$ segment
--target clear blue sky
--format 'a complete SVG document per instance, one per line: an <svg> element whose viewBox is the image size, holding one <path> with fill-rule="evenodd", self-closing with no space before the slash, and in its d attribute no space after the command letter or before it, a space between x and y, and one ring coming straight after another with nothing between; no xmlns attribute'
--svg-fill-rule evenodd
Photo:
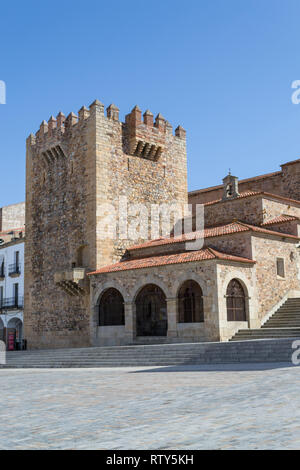
<svg viewBox="0 0 300 470"><path fill-rule="evenodd" d="M61 110L67 114L91 103L96 97L107 106L112 102L120 108L122 119L137 103L143 111L148 108L154 113L161 112L175 128L180 123L187 131L189 178L189 190L219 184L229 167L241 178L278 170L280 163L300 157L300 107L291 103L291 82L300 78L300 0L188 0L132 1L52 0L48 2L21 0L14 2L1 2L0 25L0 80L5 80L7 87L7 105L0 105L0 133L1 179L0 206L24 200L25 178L25 139L32 132L36 132L42 120L56 114Z"/></svg>

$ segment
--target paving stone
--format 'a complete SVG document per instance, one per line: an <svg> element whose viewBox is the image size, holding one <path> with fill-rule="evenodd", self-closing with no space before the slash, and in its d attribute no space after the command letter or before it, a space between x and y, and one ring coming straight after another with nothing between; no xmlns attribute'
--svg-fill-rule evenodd
<svg viewBox="0 0 300 470"><path fill-rule="evenodd" d="M265 364L251 364L162 367L153 368L53 369L0 370L1 388L0 410L1 416L0 449L278 449L300 449L300 423L299 367L269 363Z"/></svg>

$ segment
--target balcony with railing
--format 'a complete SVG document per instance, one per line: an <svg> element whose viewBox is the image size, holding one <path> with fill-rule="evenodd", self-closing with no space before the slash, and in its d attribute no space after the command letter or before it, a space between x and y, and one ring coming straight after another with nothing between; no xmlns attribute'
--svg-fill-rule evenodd
<svg viewBox="0 0 300 470"><path fill-rule="evenodd" d="M8 272L9 276L14 277L16 277L20 275L21 273L21 267L20 263L13 263L8 266Z"/></svg>
<svg viewBox="0 0 300 470"><path fill-rule="evenodd" d="M14 310L12 309L22 310L24 306L24 298L20 296L17 297L7 298L0 298L0 312L4 310Z"/></svg>

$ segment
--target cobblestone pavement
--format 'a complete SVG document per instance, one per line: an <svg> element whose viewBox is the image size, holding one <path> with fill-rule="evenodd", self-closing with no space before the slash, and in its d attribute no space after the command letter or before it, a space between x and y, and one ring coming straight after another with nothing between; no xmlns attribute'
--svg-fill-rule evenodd
<svg viewBox="0 0 300 470"><path fill-rule="evenodd" d="M300 449L300 368L280 364L240 365L146 368L26 370L1 370L0 414L1 418L0 449L194 449L268 449L279 448Z"/></svg>

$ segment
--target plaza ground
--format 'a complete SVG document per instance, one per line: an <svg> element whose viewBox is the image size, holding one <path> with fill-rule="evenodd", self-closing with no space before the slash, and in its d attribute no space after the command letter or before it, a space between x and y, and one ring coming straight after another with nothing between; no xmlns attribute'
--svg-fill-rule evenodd
<svg viewBox="0 0 300 470"><path fill-rule="evenodd" d="M149 368L80 369L0 370L1 391L0 406L1 425L0 432L0 449L11 449L159 449L300 449L300 368L286 364L252 364L228 365Z"/></svg>

